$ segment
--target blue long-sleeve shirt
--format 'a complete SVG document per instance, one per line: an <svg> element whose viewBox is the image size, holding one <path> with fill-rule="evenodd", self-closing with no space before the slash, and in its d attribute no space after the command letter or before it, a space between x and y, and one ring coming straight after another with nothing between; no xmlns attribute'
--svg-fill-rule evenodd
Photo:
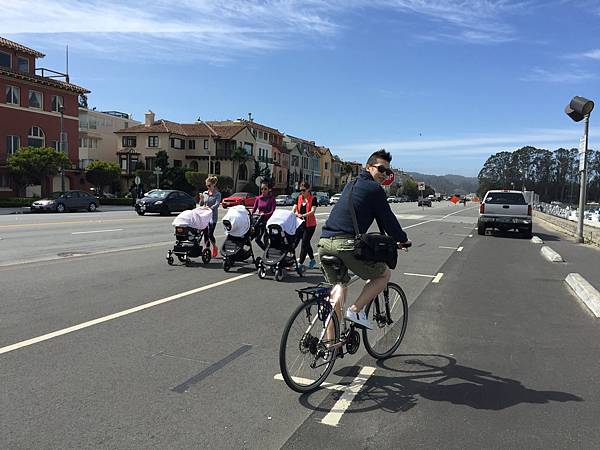
<svg viewBox="0 0 600 450"><path fill-rule="evenodd" d="M373 178L368 171L364 170L359 174L352 192L352 202L355 209L358 227L360 235L366 233L375 219L387 235L391 236L398 242L406 242L408 238L391 209L384 190ZM334 206L322 230L322 237L330 237L342 235L356 236L348 201L351 183L348 183L344 189L341 196Z"/></svg>

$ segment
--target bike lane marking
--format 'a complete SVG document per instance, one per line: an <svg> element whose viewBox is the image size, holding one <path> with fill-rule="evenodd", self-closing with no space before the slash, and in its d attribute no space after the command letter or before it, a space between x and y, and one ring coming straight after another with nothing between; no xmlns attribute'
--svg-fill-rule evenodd
<svg viewBox="0 0 600 450"><path fill-rule="evenodd" d="M240 280L254 275L254 272L251 272L217 282L157 300L102 317L85 322L17 343L0 348L0 354L7 353L13 351L64 335L108 321L112 320L166 303L220 286Z"/></svg>
<svg viewBox="0 0 600 450"><path fill-rule="evenodd" d="M342 384L336 384L328 382L323 382L319 387L331 390L340 391L344 391L348 385ZM309 385L315 381L313 380L301 377L292 377L295 382ZM283 375L279 373L274 376L274 380L284 381Z"/></svg>
<svg viewBox="0 0 600 450"><path fill-rule="evenodd" d="M326 425L334 427L338 425L344 413L350 406L353 400L370 377L376 371L375 367L363 367L357 376L348 386L329 412L323 418L320 423Z"/></svg>

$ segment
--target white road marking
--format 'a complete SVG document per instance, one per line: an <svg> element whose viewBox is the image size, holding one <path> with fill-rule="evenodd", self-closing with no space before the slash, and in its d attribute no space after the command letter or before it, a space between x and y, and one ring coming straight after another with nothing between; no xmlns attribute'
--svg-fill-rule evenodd
<svg viewBox="0 0 600 450"><path fill-rule="evenodd" d="M407 214L395 214L395 216L399 219L412 220L416 220L421 219L426 216L421 215Z"/></svg>
<svg viewBox="0 0 600 450"><path fill-rule="evenodd" d="M404 227L403 228L403 229L407 229L425 224L436 221L441 221L447 218L448 217L470 209L474 209L476 207L470 207L472 208L467 208L462 210L456 211L452 213L446 215L441 218L432 219L422 222Z"/></svg>
<svg viewBox="0 0 600 450"><path fill-rule="evenodd" d="M361 389L371 375L375 372L375 368L371 367L363 367L358 375L344 391L342 395L334 405L330 412L326 414L324 418L321 421L322 424L330 426L337 426L339 423L344 413L350 406L352 401Z"/></svg>
<svg viewBox="0 0 600 450"><path fill-rule="evenodd" d="M335 384L327 382L323 382L320 387L327 389L338 391L344 391L347 385ZM292 377L295 382L300 383L307 385L312 383L315 381L313 380L300 377ZM282 381L284 380L282 374L276 374L273 379Z"/></svg>
<svg viewBox="0 0 600 450"><path fill-rule="evenodd" d="M439 283L442 277L443 277L443 273L438 273L434 278L432 281L432 283Z"/></svg>
<svg viewBox="0 0 600 450"><path fill-rule="evenodd" d="M433 275L422 274L412 273L406 273L405 271L404 275L411 276L424 277L431 278L435 278L435 276Z"/></svg>
<svg viewBox="0 0 600 450"><path fill-rule="evenodd" d="M463 228L472 230L475 228L471 227L463 227Z"/></svg>
<svg viewBox="0 0 600 450"><path fill-rule="evenodd" d="M150 302L122 311L116 313L79 324L60 330L0 348L0 354L6 353L60 336L105 322L112 320L162 304L201 292L255 275L253 271L252 273L245 274L230 278L204 286Z"/></svg>
<svg viewBox="0 0 600 450"><path fill-rule="evenodd" d="M97 230L89 231L73 232L70 234L75 235L82 234L99 233L110 232L123 231L123 229L109 229L107 230Z"/></svg>
<svg viewBox="0 0 600 450"><path fill-rule="evenodd" d="M459 248L458 246L457 252L462 252L463 248L461 245Z"/></svg>
<svg viewBox="0 0 600 450"><path fill-rule="evenodd" d="M452 236L463 237L469 237L473 235L461 234L452 234Z"/></svg>
<svg viewBox="0 0 600 450"><path fill-rule="evenodd" d="M439 248L444 249L448 249L457 250L458 252L458 248L456 247L443 246L439 246Z"/></svg>
<svg viewBox="0 0 600 450"><path fill-rule="evenodd" d="M469 234L468 237L473 237L473 234Z"/></svg>
<svg viewBox="0 0 600 450"><path fill-rule="evenodd" d="M315 216L329 215L330 213L328 212L326 213L315 213Z"/></svg>

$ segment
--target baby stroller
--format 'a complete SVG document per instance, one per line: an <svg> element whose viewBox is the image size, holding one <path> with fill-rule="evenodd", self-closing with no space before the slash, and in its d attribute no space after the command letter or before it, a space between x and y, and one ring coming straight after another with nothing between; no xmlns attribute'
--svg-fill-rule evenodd
<svg viewBox="0 0 600 450"><path fill-rule="evenodd" d="M297 272L299 276L303 276L304 270L303 266L298 264L295 255L295 250L297 243L296 233L298 229L304 222L297 218L291 211L285 210L276 210L267 222L268 245L257 267L258 271L258 276L263 280L269 272L274 274L276 281L283 281L286 268L291 268Z"/></svg>
<svg viewBox="0 0 600 450"><path fill-rule="evenodd" d="M256 236L256 231L255 227L259 216L252 216L242 204L229 209L222 221L226 234L226 238L223 244L220 252L223 258L223 269L227 273L236 262L245 262L248 258L252 258L253 263L257 268L261 258L255 258L252 247L252 241Z"/></svg>
<svg viewBox="0 0 600 450"><path fill-rule="evenodd" d="M166 258L169 265L173 264L175 256L187 266L191 265L191 258L196 258L201 256L203 263L208 263L211 259L211 252L209 247L204 248L202 244L207 232L210 223L212 219L212 210L205 208L196 208L196 209L184 211L177 216L172 223L175 229L175 233L176 241L173 249L169 250Z"/></svg>

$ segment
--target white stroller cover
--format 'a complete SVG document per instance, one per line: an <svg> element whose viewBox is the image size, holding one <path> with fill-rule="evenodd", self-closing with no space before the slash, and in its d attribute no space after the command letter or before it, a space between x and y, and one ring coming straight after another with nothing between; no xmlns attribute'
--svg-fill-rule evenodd
<svg viewBox="0 0 600 450"><path fill-rule="evenodd" d="M242 205L238 205L230 208L223 219L223 221L228 220L231 224L231 230L227 230L225 227L225 233L232 236L237 237L242 237L249 231L250 227L250 215L247 209Z"/></svg>
<svg viewBox="0 0 600 450"><path fill-rule="evenodd" d="M284 232L289 235L295 235L297 229L303 222L303 220L295 216L293 212L288 210L280 209L276 209L272 215L268 220L266 225L268 226L274 224L280 225Z"/></svg>
<svg viewBox="0 0 600 450"><path fill-rule="evenodd" d="M176 217L172 223L173 226L182 226L189 227L200 230L206 229L212 220L212 210L208 208L199 207L192 210L187 210L182 212Z"/></svg>

